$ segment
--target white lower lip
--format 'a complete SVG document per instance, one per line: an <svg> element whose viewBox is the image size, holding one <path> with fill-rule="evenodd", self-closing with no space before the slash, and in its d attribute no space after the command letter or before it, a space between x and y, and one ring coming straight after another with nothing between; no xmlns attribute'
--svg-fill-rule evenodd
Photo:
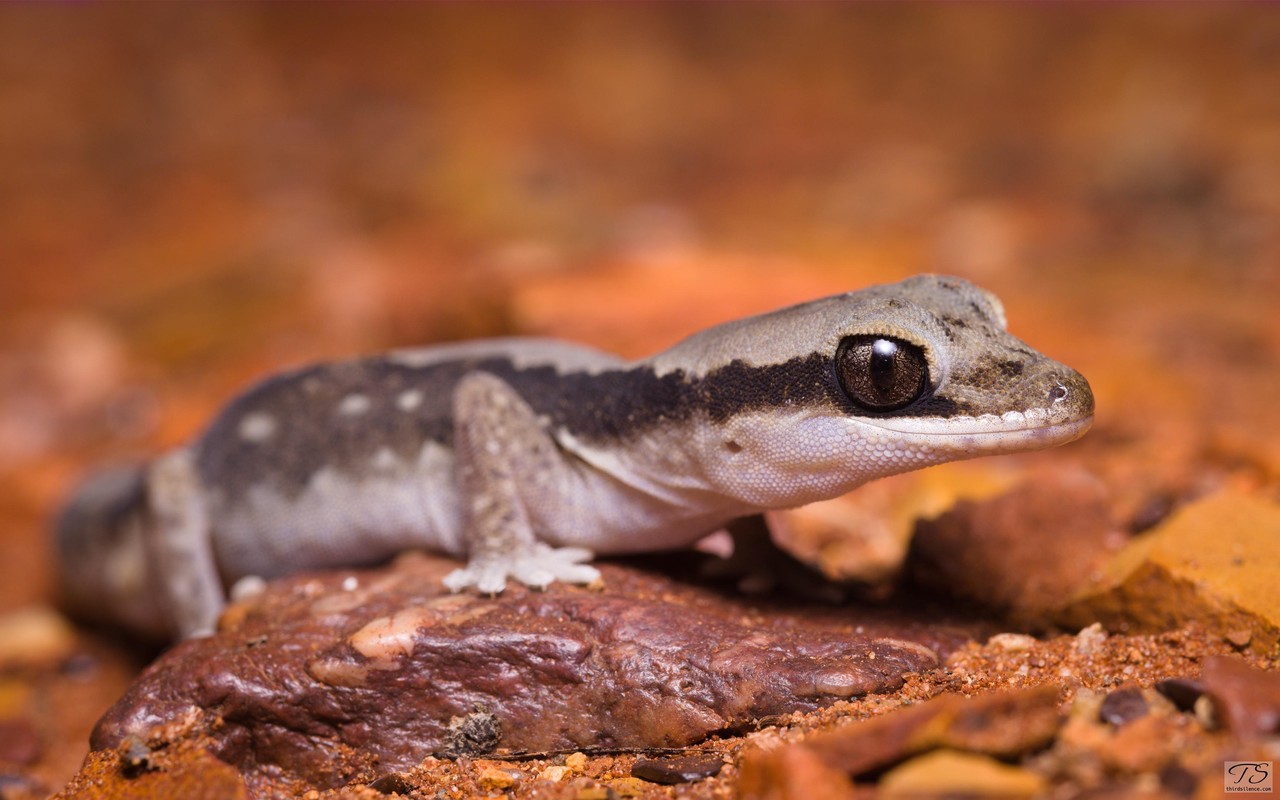
<svg viewBox="0 0 1280 800"><path fill-rule="evenodd" d="M940 442L968 440L975 442L988 441L996 445L1035 442L1048 446L1066 443L1081 437L1088 431L1093 422L1093 416L1055 423L1045 422L1027 424L1025 416L1020 425L993 415L989 417L924 420L913 420L911 425L895 426L883 424L879 420L869 423L888 431L901 435L931 439Z"/></svg>

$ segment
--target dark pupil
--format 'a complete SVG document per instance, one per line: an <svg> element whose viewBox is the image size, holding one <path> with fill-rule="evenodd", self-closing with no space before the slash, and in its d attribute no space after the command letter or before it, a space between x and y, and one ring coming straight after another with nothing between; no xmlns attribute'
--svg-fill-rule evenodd
<svg viewBox="0 0 1280 800"><path fill-rule="evenodd" d="M879 394L883 396L889 396L893 394L898 377L899 347L895 342L887 339L877 339L871 346L869 369L871 383Z"/></svg>
<svg viewBox="0 0 1280 800"><path fill-rule="evenodd" d="M920 398L928 388L928 368L922 349L910 343L895 339L868 335L848 337L842 344L837 356L837 372L841 386L855 404L872 411L892 411L905 407Z"/></svg>

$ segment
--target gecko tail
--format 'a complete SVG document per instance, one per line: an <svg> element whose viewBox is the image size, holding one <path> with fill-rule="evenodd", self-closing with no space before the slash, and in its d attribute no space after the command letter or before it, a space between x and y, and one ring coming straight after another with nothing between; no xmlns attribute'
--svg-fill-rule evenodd
<svg viewBox="0 0 1280 800"><path fill-rule="evenodd" d="M158 641L171 637L171 624L162 613L163 604L156 602L154 569L148 554L147 541L150 519L147 489L147 468L146 464L118 465L92 474L79 485L55 522L54 531L61 605L72 615L85 621L121 628L141 638Z"/></svg>

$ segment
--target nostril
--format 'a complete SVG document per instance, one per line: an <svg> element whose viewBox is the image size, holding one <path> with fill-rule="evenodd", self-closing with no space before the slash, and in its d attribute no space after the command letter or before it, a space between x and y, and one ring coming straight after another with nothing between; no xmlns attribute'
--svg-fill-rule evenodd
<svg viewBox="0 0 1280 800"><path fill-rule="evenodd" d="M1050 395L1052 401L1056 403L1066 399L1069 393L1068 389L1065 385L1059 384L1052 389Z"/></svg>

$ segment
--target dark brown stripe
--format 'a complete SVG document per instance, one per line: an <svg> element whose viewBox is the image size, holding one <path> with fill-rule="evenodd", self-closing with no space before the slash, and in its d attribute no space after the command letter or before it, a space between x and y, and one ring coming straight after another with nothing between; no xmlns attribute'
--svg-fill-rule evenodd
<svg viewBox="0 0 1280 800"><path fill-rule="evenodd" d="M819 407L842 413L865 414L850 403L838 386L829 355L815 353L776 365L752 366L737 360L695 379L678 370L659 377L646 365L591 374L583 372L560 373L555 367L517 367L507 358L489 358L413 367L380 358L317 366L266 381L237 399L212 425L199 445L198 463L203 480L236 496L255 485L266 485L291 495L300 490L317 470L326 466L360 477L370 471L369 462L380 448L388 448L410 464L426 441L452 443L451 396L458 381L469 371L482 370L505 380L540 415L579 438L596 442L621 442L644 434L656 426L684 422L701 413L718 423L742 413L788 407ZM243 440L238 429L246 414L269 414L277 423L274 436L260 443ZM939 398L930 398L886 416L926 413L944 417L956 413L955 405ZM371 401L364 415L344 416L337 411L344 397L359 393ZM408 389L422 392L423 402L408 413L397 407L397 398Z"/></svg>

